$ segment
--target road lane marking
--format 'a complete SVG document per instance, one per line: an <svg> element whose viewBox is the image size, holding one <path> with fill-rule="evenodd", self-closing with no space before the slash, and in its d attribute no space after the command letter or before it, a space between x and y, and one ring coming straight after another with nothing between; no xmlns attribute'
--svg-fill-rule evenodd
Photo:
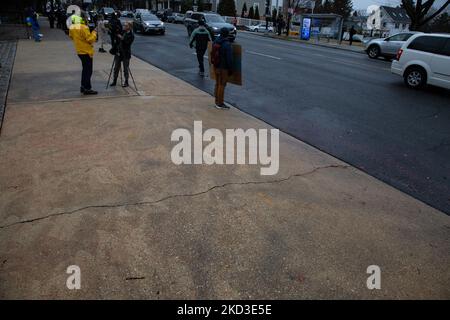
<svg viewBox="0 0 450 320"><path fill-rule="evenodd" d="M281 58L273 56L260 53L252 51L246 51L247 53L261 56L269 58L278 60L282 60Z"/></svg>

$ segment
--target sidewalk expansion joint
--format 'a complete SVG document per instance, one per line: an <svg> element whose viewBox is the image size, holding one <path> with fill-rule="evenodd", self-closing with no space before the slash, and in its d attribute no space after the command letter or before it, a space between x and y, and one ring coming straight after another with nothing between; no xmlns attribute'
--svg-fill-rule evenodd
<svg viewBox="0 0 450 320"><path fill-rule="evenodd" d="M296 177L304 177L315 173L322 170L331 169L346 169L352 167L348 165L339 165L335 164L315 168L306 172L289 175L288 177L279 179L264 181L231 182L213 186L203 191L187 194L177 194L171 195L152 201L145 201L130 203L109 204L101 205L91 205L78 208L73 210L54 213L49 214L45 216L24 220L18 221L8 224L0 226L0 229L3 229L22 224L31 223L48 219L54 217L65 215L71 215L88 209L109 208L117 208L135 206L154 205L175 198L194 197L204 195L216 189L219 189L235 185L251 185L274 184L285 182Z"/></svg>

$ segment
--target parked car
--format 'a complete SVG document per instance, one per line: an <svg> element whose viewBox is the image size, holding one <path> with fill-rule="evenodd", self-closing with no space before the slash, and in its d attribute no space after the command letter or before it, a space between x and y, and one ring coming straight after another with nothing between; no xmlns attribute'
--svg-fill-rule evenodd
<svg viewBox="0 0 450 320"><path fill-rule="evenodd" d="M170 9L163 9L165 10L160 10L156 12L156 16L161 20L164 22L168 21L167 20L168 16L172 15L172 10Z"/></svg>
<svg viewBox="0 0 450 320"><path fill-rule="evenodd" d="M129 18L133 19L134 17L134 13L131 11L121 11L121 17L125 18Z"/></svg>
<svg viewBox="0 0 450 320"><path fill-rule="evenodd" d="M183 23L184 21L184 14L178 13L173 13L173 14L167 17L167 22L174 23Z"/></svg>
<svg viewBox="0 0 450 320"><path fill-rule="evenodd" d="M250 26L247 27L249 31L256 32L266 32L265 23L261 23L256 25ZM268 32L273 32L273 28L272 26L268 26Z"/></svg>
<svg viewBox="0 0 450 320"><path fill-rule="evenodd" d="M147 13L147 14L152 13L147 9L138 8L134 10L134 15Z"/></svg>
<svg viewBox="0 0 450 320"><path fill-rule="evenodd" d="M407 40L417 32L404 32L385 38L373 39L365 43L365 50L369 57L370 58L375 59L379 57L392 58L396 56L397 52Z"/></svg>
<svg viewBox="0 0 450 320"><path fill-rule="evenodd" d="M411 88L421 88L428 84L450 89L450 34L416 34L408 39L408 40L398 51L396 58L392 63L391 68L392 73L402 76L406 85Z"/></svg>
<svg viewBox="0 0 450 320"><path fill-rule="evenodd" d="M110 20L112 16L115 12L115 10L113 8L109 7L102 7L98 12L98 14L102 14L105 19Z"/></svg>
<svg viewBox="0 0 450 320"><path fill-rule="evenodd" d="M237 33L236 27L231 24L225 22L225 20L220 15L213 13L197 12L193 12L190 18L185 18L184 22L186 26L189 37L194 29L198 27L198 21L202 19L205 21L205 26L210 32L213 38L217 37L220 33L220 30L225 27L229 30L229 38L232 42L235 40Z"/></svg>
<svg viewBox="0 0 450 320"><path fill-rule="evenodd" d="M124 11L120 13L122 14L121 15L119 19L122 25L123 27L127 21L128 22L134 23L134 14L132 12L128 11Z"/></svg>
<svg viewBox="0 0 450 320"><path fill-rule="evenodd" d="M133 25L133 28L135 32L147 33L154 33L165 34L165 28L164 24L156 15L147 13L138 13L135 17Z"/></svg>

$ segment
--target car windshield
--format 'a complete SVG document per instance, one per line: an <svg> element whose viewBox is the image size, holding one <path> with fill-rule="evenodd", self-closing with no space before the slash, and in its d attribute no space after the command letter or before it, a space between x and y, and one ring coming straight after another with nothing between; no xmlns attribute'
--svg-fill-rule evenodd
<svg viewBox="0 0 450 320"><path fill-rule="evenodd" d="M114 9L107 7L105 7L104 10L105 13L113 13L114 11Z"/></svg>
<svg viewBox="0 0 450 320"><path fill-rule="evenodd" d="M150 21L159 20L155 15L151 14L144 14L146 15L142 15L142 19L145 20Z"/></svg>
<svg viewBox="0 0 450 320"><path fill-rule="evenodd" d="M213 23L225 23L225 21L221 16L217 15L205 15L206 22Z"/></svg>

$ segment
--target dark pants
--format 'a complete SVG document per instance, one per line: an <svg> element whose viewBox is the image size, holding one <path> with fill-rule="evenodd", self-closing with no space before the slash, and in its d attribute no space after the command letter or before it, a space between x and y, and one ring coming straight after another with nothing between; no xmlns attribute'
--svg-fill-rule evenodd
<svg viewBox="0 0 450 320"><path fill-rule="evenodd" d="M125 82L128 82L129 74L129 68L130 58L121 57L117 55L115 56L114 65L114 80L112 81L116 82L118 77L121 66L121 62L123 65L123 69L125 80Z"/></svg>
<svg viewBox="0 0 450 320"><path fill-rule="evenodd" d="M198 49L200 50L196 50L197 57L199 65L199 68L200 72L204 72L204 55L206 51L206 49Z"/></svg>
<svg viewBox="0 0 450 320"><path fill-rule="evenodd" d="M82 63L82 70L81 87L86 90L90 90L92 88L91 85L91 78L93 70L93 58L91 58L88 54L84 54L82 55L78 55Z"/></svg>
<svg viewBox="0 0 450 320"><path fill-rule="evenodd" d="M224 103L224 93L225 89L228 79L228 70L224 69L219 69L217 68L213 71L215 72L216 80L214 93L215 97L215 101L216 105L220 105Z"/></svg>

